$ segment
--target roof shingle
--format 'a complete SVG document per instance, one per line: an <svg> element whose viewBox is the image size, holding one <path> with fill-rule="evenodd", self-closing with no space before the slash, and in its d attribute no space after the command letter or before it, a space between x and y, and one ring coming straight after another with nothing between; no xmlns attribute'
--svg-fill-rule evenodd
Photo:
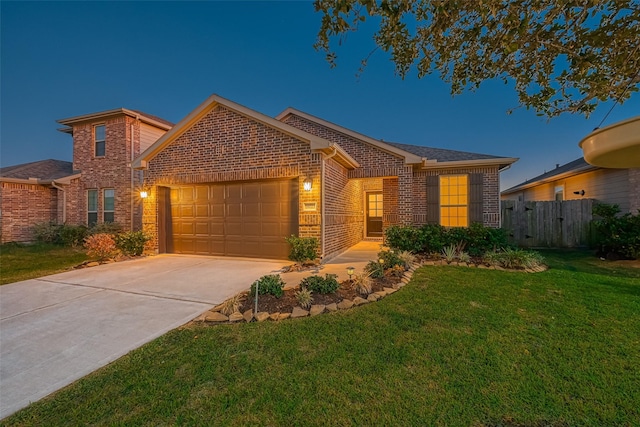
<svg viewBox="0 0 640 427"><path fill-rule="evenodd" d="M0 177L6 178L25 179L36 178L42 180L53 180L69 176L74 174L72 162L52 159L38 161L0 168Z"/></svg>

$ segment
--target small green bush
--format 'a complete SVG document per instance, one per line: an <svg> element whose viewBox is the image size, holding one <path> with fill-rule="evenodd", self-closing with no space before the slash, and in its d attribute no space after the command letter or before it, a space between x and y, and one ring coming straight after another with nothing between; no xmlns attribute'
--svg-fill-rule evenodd
<svg viewBox="0 0 640 427"><path fill-rule="evenodd" d="M302 264L306 262L315 260L317 256L317 252L319 245L319 239L312 237L298 237L294 235L284 238L291 246L291 250L289 255L289 259L298 263Z"/></svg>
<svg viewBox="0 0 640 427"><path fill-rule="evenodd" d="M404 226L394 225L389 227L385 231L385 244L394 250L401 251L407 251L415 253L419 253L424 251L424 240L422 230L411 226Z"/></svg>
<svg viewBox="0 0 640 427"><path fill-rule="evenodd" d="M384 277L384 265L374 260L370 260L364 268L364 273L373 278L380 278Z"/></svg>
<svg viewBox="0 0 640 427"><path fill-rule="evenodd" d="M263 276L251 285L251 295L255 296L256 289L256 285L258 285L258 291L259 295L264 295L269 294L279 298L284 294L283 290L285 283L280 276L280 275L277 274L273 275L267 275Z"/></svg>
<svg viewBox="0 0 640 427"><path fill-rule="evenodd" d="M296 295L296 299L302 308L306 309L310 308L313 301L312 292L310 289L302 288L300 291L296 292L295 297Z"/></svg>
<svg viewBox="0 0 640 427"><path fill-rule="evenodd" d="M52 223L48 223L44 222L35 224L31 229L34 237L37 241L47 243L56 243L58 239L59 235L59 225Z"/></svg>
<svg viewBox="0 0 640 427"><path fill-rule="evenodd" d="M423 248L422 252L427 254L434 253L440 253L444 246L448 243L446 239L446 234L447 230L442 226L438 224L427 224L420 227L420 232L423 243Z"/></svg>
<svg viewBox="0 0 640 427"><path fill-rule="evenodd" d="M303 279L300 284L301 288L309 290L320 294L326 294L333 293L339 288L339 284L336 278L337 276L334 274L326 274L324 278L320 276L316 275L310 276Z"/></svg>
<svg viewBox="0 0 640 427"><path fill-rule="evenodd" d="M84 239L84 246L87 250L87 255L92 258L96 258L99 260L104 260L116 256L118 252L112 235L106 233L92 234Z"/></svg>
<svg viewBox="0 0 640 427"><path fill-rule="evenodd" d="M124 255L131 256L139 256L143 253L146 242L150 240L150 237L146 235L143 231L136 231L132 232L126 232L115 235L115 240L116 246Z"/></svg>
<svg viewBox="0 0 640 427"><path fill-rule="evenodd" d="M74 247L81 245L84 241L84 240L88 235L88 228L83 225L61 225L58 230L58 237L57 242L65 246L69 246Z"/></svg>
<svg viewBox="0 0 640 427"><path fill-rule="evenodd" d="M506 248L505 250L496 252L490 252L484 255L484 261L489 264L492 265L510 269L519 269L532 268L544 265L544 258L537 252L518 249Z"/></svg>
<svg viewBox="0 0 640 427"><path fill-rule="evenodd" d="M378 261L382 260L383 267L385 270L397 266L401 266L404 268L405 264L403 260L396 252L384 250L378 253Z"/></svg>
<svg viewBox="0 0 640 427"><path fill-rule="evenodd" d="M89 234L109 234L114 235L119 233L122 231L122 227L120 224L113 222L108 222L104 223L100 223L96 224L89 229Z"/></svg>
<svg viewBox="0 0 640 427"><path fill-rule="evenodd" d="M593 221L594 226L597 233L596 240L597 247L600 254L609 258L623 257L624 258L635 259L640 258L640 210L637 216L630 213L620 215L619 205L598 204L594 206L592 211L594 215L601 218Z"/></svg>

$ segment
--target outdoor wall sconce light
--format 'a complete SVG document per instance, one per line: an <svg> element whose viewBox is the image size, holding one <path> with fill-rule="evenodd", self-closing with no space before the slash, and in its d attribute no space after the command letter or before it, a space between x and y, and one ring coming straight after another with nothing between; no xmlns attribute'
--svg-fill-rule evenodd
<svg viewBox="0 0 640 427"><path fill-rule="evenodd" d="M353 273L354 275L355 268L352 266L348 266L346 270L347 270L347 274L349 275L349 280L351 280Z"/></svg>
<svg viewBox="0 0 640 427"><path fill-rule="evenodd" d="M312 187L312 181L310 178L306 178L303 182L303 187L305 191L311 191Z"/></svg>
<svg viewBox="0 0 640 427"><path fill-rule="evenodd" d="M585 191L584 189L580 191L574 191L573 194L584 196L585 195Z"/></svg>
<svg viewBox="0 0 640 427"><path fill-rule="evenodd" d="M148 197L148 192L146 190L142 190L141 192L140 190L140 197L143 198L143 199Z"/></svg>

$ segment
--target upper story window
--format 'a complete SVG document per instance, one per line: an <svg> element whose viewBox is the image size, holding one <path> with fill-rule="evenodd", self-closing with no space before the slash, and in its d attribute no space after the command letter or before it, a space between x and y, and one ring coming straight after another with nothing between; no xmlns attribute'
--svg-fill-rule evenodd
<svg viewBox="0 0 640 427"><path fill-rule="evenodd" d="M554 199L557 201L563 201L564 199L564 185L559 185L561 186L555 186L554 191Z"/></svg>
<svg viewBox="0 0 640 427"><path fill-rule="evenodd" d="M95 157L105 157L105 145L106 147L105 140L106 138L105 125L95 125L94 128L94 135Z"/></svg>
<svg viewBox="0 0 640 427"><path fill-rule="evenodd" d="M94 226L97 222L98 216L98 189L88 189L87 192L87 225L90 227Z"/></svg>
<svg viewBox="0 0 640 427"><path fill-rule="evenodd" d="M115 195L115 189L104 189L103 194L103 222L114 222Z"/></svg>
<svg viewBox="0 0 640 427"><path fill-rule="evenodd" d="M445 175L440 177L440 225L448 227L467 227L469 222L468 193L469 188L467 175Z"/></svg>

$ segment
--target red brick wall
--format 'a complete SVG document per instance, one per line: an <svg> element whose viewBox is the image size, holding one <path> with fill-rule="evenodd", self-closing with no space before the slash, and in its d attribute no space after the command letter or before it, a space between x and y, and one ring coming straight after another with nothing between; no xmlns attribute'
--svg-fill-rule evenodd
<svg viewBox="0 0 640 427"><path fill-rule="evenodd" d="M73 125L73 137L74 153L73 158L74 170L80 170L82 174L78 182L73 184L68 192L67 222L75 224L87 224L87 189L99 189L98 206L98 223L103 221L103 190L112 187L115 191L115 203L114 220L126 229L139 229L141 225L141 207L138 192L140 184L140 172L134 172L134 190L131 192L131 168L127 166L131 161L132 155L131 139L133 136L133 157L138 156L140 148L139 140L140 136L139 121L124 115L104 121ZM93 126L97 124L104 124L106 132L106 151L104 157L94 157Z"/></svg>
<svg viewBox="0 0 640 427"><path fill-rule="evenodd" d="M0 186L0 210L1 234L0 239L2 243L14 241L33 241L32 226L38 223L56 222L58 204L57 189L35 184L22 184L2 182Z"/></svg>
<svg viewBox="0 0 640 427"><path fill-rule="evenodd" d="M321 154L311 152L309 144L221 106L216 106L150 161L146 172L145 185L152 187L180 184L269 179L274 178L299 178L299 236L321 238L321 177ZM157 222L156 187L144 204L143 228L152 235L157 236ZM303 212L304 202L316 202L317 210L313 212ZM303 181L307 176L313 180L312 191L306 192L303 188Z"/></svg>

